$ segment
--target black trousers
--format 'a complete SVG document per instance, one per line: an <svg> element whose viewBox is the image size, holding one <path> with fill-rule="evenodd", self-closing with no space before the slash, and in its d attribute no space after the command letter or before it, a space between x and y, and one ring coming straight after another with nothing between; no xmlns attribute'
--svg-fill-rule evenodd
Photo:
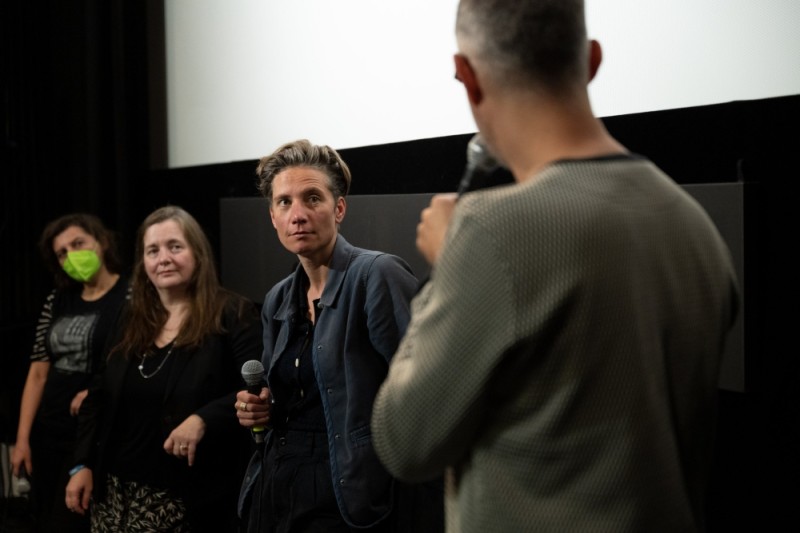
<svg viewBox="0 0 800 533"><path fill-rule="evenodd" d="M262 473L252 492L252 499L244 514L248 519L246 531L250 533L333 533L342 532L391 533L435 533L443 531L443 485L440 481L419 485L409 485L398 482L395 488L394 508L390 516L379 524L369 529L352 529L342 519L335 497L331 476L327 437L325 432L276 431L272 436L271 447L266 450Z"/></svg>

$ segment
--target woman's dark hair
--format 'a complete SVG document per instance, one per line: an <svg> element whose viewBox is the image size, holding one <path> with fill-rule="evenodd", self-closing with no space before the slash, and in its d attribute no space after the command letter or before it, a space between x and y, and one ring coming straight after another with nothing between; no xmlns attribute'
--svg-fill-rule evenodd
<svg viewBox="0 0 800 533"><path fill-rule="evenodd" d="M121 263L117 248L115 235L103 223L97 216L85 213L72 213L58 218L47 224L40 237L38 245L43 259L49 270L53 273L56 286L62 288L70 285L79 283L68 276L61 266L53 249L53 242L56 237L70 227L75 226L79 227L99 242L103 249L101 260L109 272L115 274L121 272Z"/></svg>

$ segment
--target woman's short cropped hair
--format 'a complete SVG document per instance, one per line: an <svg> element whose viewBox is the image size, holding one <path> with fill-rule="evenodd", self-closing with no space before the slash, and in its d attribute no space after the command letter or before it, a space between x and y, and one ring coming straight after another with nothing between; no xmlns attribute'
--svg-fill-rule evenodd
<svg viewBox="0 0 800 533"><path fill-rule="evenodd" d="M262 158L259 163L256 172L258 179L258 189L271 205L272 199L272 183L277 175L285 169L295 167L308 167L316 169L327 175L330 181L330 189L335 199L348 195L351 181L351 174L349 168L337 151L327 145L315 145L305 139L300 139L283 145L269 155Z"/></svg>

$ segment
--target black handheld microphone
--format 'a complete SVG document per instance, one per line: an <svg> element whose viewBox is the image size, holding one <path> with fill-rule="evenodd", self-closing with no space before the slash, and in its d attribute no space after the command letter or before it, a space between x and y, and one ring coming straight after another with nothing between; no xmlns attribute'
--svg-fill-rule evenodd
<svg viewBox="0 0 800 533"><path fill-rule="evenodd" d="M265 370L263 364L257 360L251 360L245 362L241 370L242 377L249 393L256 395L260 394L261 390L264 385L263 378ZM260 425L251 427L255 443L264 443L264 437L265 427Z"/></svg>
<svg viewBox="0 0 800 533"><path fill-rule="evenodd" d="M457 190L458 195L481 188L486 185L486 179L500 166L499 162L488 149L480 133L476 133L469 141L467 147L467 162L465 171Z"/></svg>

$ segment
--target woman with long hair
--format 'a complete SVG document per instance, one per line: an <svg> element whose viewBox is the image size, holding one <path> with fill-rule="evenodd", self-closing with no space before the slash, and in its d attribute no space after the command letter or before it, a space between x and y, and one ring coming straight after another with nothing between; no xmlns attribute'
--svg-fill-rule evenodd
<svg viewBox="0 0 800 533"><path fill-rule="evenodd" d="M131 302L120 342L112 349L102 382L91 389L81 416L74 472L66 492L66 506L78 513L86 513L93 495L92 531L235 531L237 486L241 478L248 443L236 433L237 422L229 408L241 383L241 368L246 361L261 357L261 327L254 304L220 287L209 242L197 221L182 208L170 206L158 209L145 219L138 233Z"/></svg>

